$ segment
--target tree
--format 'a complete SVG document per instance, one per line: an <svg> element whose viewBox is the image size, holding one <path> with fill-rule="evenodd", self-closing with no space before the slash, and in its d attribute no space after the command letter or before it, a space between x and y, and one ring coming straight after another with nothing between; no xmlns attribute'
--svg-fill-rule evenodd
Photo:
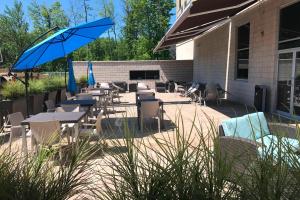
<svg viewBox="0 0 300 200"><path fill-rule="evenodd" d="M61 3L58 1L54 2L49 8L45 5L39 5L36 0L33 0L31 4L28 9L29 9L29 13L32 20L33 21L34 31L38 35L43 33L54 27L58 26L59 28L63 28L68 26L69 24L69 20L64 11L62 8Z"/></svg>
<svg viewBox="0 0 300 200"><path fill-rule="evenodd" d="M15 1L12 8L6 6L3 14L0 14L0 25L1 29L0 34L0 44L4 60L4 66L8 67L11 66L16 59L22 52L27 45L28 45L30 36L28 32L28 28L29 26L25 19L23 10L23 6L21 2Z"/></svg>
<svg viewBox="0 0 300 200"><path fill-rule="evenodd" d="M125 0L125 16L124 18L125 26L123 29L123 34L129 51L129 59L153 59L162 58L164 59L169 58L169 55L165 53L154 54L153 51L159 40L162 38L169 27L169 22L172 14L170 12L174 5L173 0Z"/></svg>

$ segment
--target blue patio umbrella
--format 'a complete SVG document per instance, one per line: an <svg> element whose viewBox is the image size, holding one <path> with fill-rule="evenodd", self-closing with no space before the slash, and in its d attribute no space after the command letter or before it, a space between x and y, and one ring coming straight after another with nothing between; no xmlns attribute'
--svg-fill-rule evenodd
<svg viewBox="0 0 300 200"><path fill-rule="evenodd" d="M25 71L25 82L26 96L27 102L28 100L28 71L34 69L41 65L59 58L65 57L72 52L85 45L97 39L103 33L114 25L113 21L109 18L103 18L95 21L73 27L60 30L54 34L37 44L32 47L30 45L27 50L24 51L10 69L8 74L11 74L11 71ZM44 34L34 41L35 42L43 36L50 31ZM27 104L27 115L29 115L28 110L28 102Z"/></svg>
<svg viewBox="0 0 300 200"><path fill-rule="evenodd" d="M94 86L95 85L95 81L93 73L92 63L90 62L88 62L88 66L89 70L88 68L89 71L88 76L88 85L90 86Z"/></svg>
<svg viewBox="0 0 300 200"><path fill-rule="evenodd" d="M71 59L68 59L68 63L69 75L68 84L67 88L69 92L74 93L76 92L77 88L76 82L74 74L73 66L72 61Z"/></svg>
<svg viewBox="0 0 300 200"><path fill-rule="evenodd" d="M89 43L97 39L103 33L114 25L113 21L109 18L105 18L88 23L83 24L70 28L60 30L46 39L34 46L28 49L21 55L17 61L12 67L12 71L23 71L30 70L53 60L67 56L68 54Z"/></svg>

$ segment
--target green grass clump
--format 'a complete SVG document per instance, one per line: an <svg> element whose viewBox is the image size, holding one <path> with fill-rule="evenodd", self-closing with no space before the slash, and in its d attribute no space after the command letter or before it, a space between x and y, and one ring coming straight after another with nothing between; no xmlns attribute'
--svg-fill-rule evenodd
<svg viewBox="0 0 300 200"><path fill-rule="evenodd" d="M89 171L91 170L89 162L91 157L95 151L96 146L89 147L85 141L74 148L69 155L69 159L65 163L61 164L54 160L57 151L54 149L41 149L37 155L31 155L27 158L21 156L17 154L6 151L0 155L0 199L12 199L25 200L29 199L46 200L62 200L74 197L80 197L82 195L89 196L88 192L90 191L91 187L89 186L90 180L90 175Z"/></svg>
<svg viewBox="0 0 300 200"><path fill-rule="evenodd" d="M87 77L86 75L82 75L79 79L76 80L77 83L81 85L86 85L87 83L88 78Z"/></svg>
<svg viewBox="0 0 300 200"><path fill-rule="evenodd" d="M40 94L46 91L45 86L45 81L42 80L44 79L32 79L34 80L30 80L29 83L29 93L32 94Z"/></svg>
<svg viewBox="0 0 300 200"><path fill-rule="evenodd" d="M17 98L25 96L25 88L24 84L19 81L15 80L17 81L12 81L6 82L3 86L3 87L1 91L2 96L6 99L17 99Z"/></svg>
<svg viewBox="0 0 300 200"><path fill-rule="evenodd" d="M42 79L45 85L45 90L48 91L54 91L58 89L60 89L64 87L65 87L65 82L64 77L58 76L53 76L51 77L47 77L49 78Z"/></svg>

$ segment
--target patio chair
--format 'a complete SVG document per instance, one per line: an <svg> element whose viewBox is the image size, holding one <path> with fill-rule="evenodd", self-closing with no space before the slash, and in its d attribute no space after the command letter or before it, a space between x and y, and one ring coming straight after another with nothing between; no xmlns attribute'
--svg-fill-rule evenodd
<svg viewBox="0 0 300 200"><path fill-rule="evenodd" d="M22 130L21 123L24 119L24 117L22 113L21 112L17 112L15 113L10 114L6 117L8 117L8 120L11 126L10 127L11 133L10 131L9 144L9 149L11 149L11 146L14 139L22 136ZM29 132L28 130L27 135L30 135L30 131Z"/></svg>
<svg viewBox="0 0 300 200"><path fill-rule="evenodd" d="M102 124L103 110L101 110L98 114L96 119L95 122L96 123L84 123L81 125L84 127L79 130L79 136L80 138L85 137L90 137L88 138L95 136L99 138L102 132Z"/></svg>
<svg viewBox="0 0 300 200"><path fill-rule="evenodd" d="M100 83L100 88L106 89L110 89L110 87L109 83L105 82L101 82L103 83Z"/></svg>
<svg viewBox="0 0 300 200"><path fill-rule="evenodd" d="M218 105L221 104L221 99L219 97L218 85L214 83L211 83L207 84L204 92L204 96L201 98L200 103L201 104L202 104L202 100L205 107L206 105L207 101L215 101Z"/></svg>
<svg viewBox="0 0 300 200"><path fill-rule="evenodd" d="M31 139L33 147L35 147L35 152L38 152L42 146L51 147L56 144L60 145L59 146L59 156L61 160L62 158L62 150L61 146L62 134L61 127L59 121L48 121L46 122L31 122L30 125L31 132L32 134Z"/></svg>
<svg viewBox="0 0 300 200"><path fill-rule="evenodd" d="M161 118L161 112L158 99L153 101L141 101L140 110L140 123L141 131L143 134L144 124L145 119L157 118L158 120L158 130L160 134L161 130L160 132Z"/></svg>
<svg viewBox="0 0 300 200"><path fill-rule="evenodd" d="M66 112L80 112L80 105L76 104L61 104L61 106L65 113Z"/></svg>
<svg viewBox="0 0 300 200"><path fill-rule="evenodd" d="M81 93L76 95L77 100L89 100L93 99L93 95L89 93Z"/></svg>
<svg viewBox="0 0 300 200"><path fill-rule="evenodd" d="M190 91L186 93L186 96L191 98L191 101L197 102L199 98L200 94L199 88L200 84L198 82Z"/></svg>
<svg viewBox="0 0 300 200"><path fill-rule="evenodd" d="M173 90L177 93L180 93L182 95L186 92L185 88L183 87L185 86L179 85L175 82L174 81L175 89Z"/></svg>
<svg viewBox="0 0 300 200"><path fill-rule="evenodd" d="M144 84L146 83L138 82L137 85L137 91L145 90L149 90L149 89L148 85Z"/></svg>
<svg viewBox="0 0 300 200"><path fill-rule="evenodd" d="M255 163L255 160L267 154L266 149L277 148L276 144L279 136L286 144L291 146L295 150L295 154L298 150L299 152L300 145L298 140L299 136L295 128L286 125L280 124L270 123L268 124L263 112L258 112L227 120L222 122L219 128L219 142L221 157L222 160L231 165L233 173L244 173L248 167ZM268 153L274 153L279 152L276 150L275 151L271 151Z"/></svg>
<svg viewBox="0 0 300 200"><path fill-rule="evenodd" d="M54 112L55 110L55 104L53 100L47 100L46 102L45 100L46 109L47 107L47 112Z"/></svg>
<svg viewBox="0 0 300 200"><path fill-rule="evenodd" d="M66 96L67 100L73 100L75 97L71 95L71 93L70 92L66 92Z"/></svg>

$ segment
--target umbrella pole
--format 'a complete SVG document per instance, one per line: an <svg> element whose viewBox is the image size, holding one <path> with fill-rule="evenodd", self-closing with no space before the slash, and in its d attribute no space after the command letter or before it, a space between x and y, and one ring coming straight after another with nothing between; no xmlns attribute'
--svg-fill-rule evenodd
<svg viewBox="0 0 300 200"><path fill-rule="evenodd" d="M28 71L25 71L25 89L26 103L26 112L28 118L29 116L29 97L28 93L29 79L29 75Z"/></svg>
<svg viewBox="0 0 300 200"><path fill-rule="evenodd" d="M67 74L66 76L68 65L68 59L66 56L67 65L66 63L65 72L65 86L67 90Z"/></svg>

